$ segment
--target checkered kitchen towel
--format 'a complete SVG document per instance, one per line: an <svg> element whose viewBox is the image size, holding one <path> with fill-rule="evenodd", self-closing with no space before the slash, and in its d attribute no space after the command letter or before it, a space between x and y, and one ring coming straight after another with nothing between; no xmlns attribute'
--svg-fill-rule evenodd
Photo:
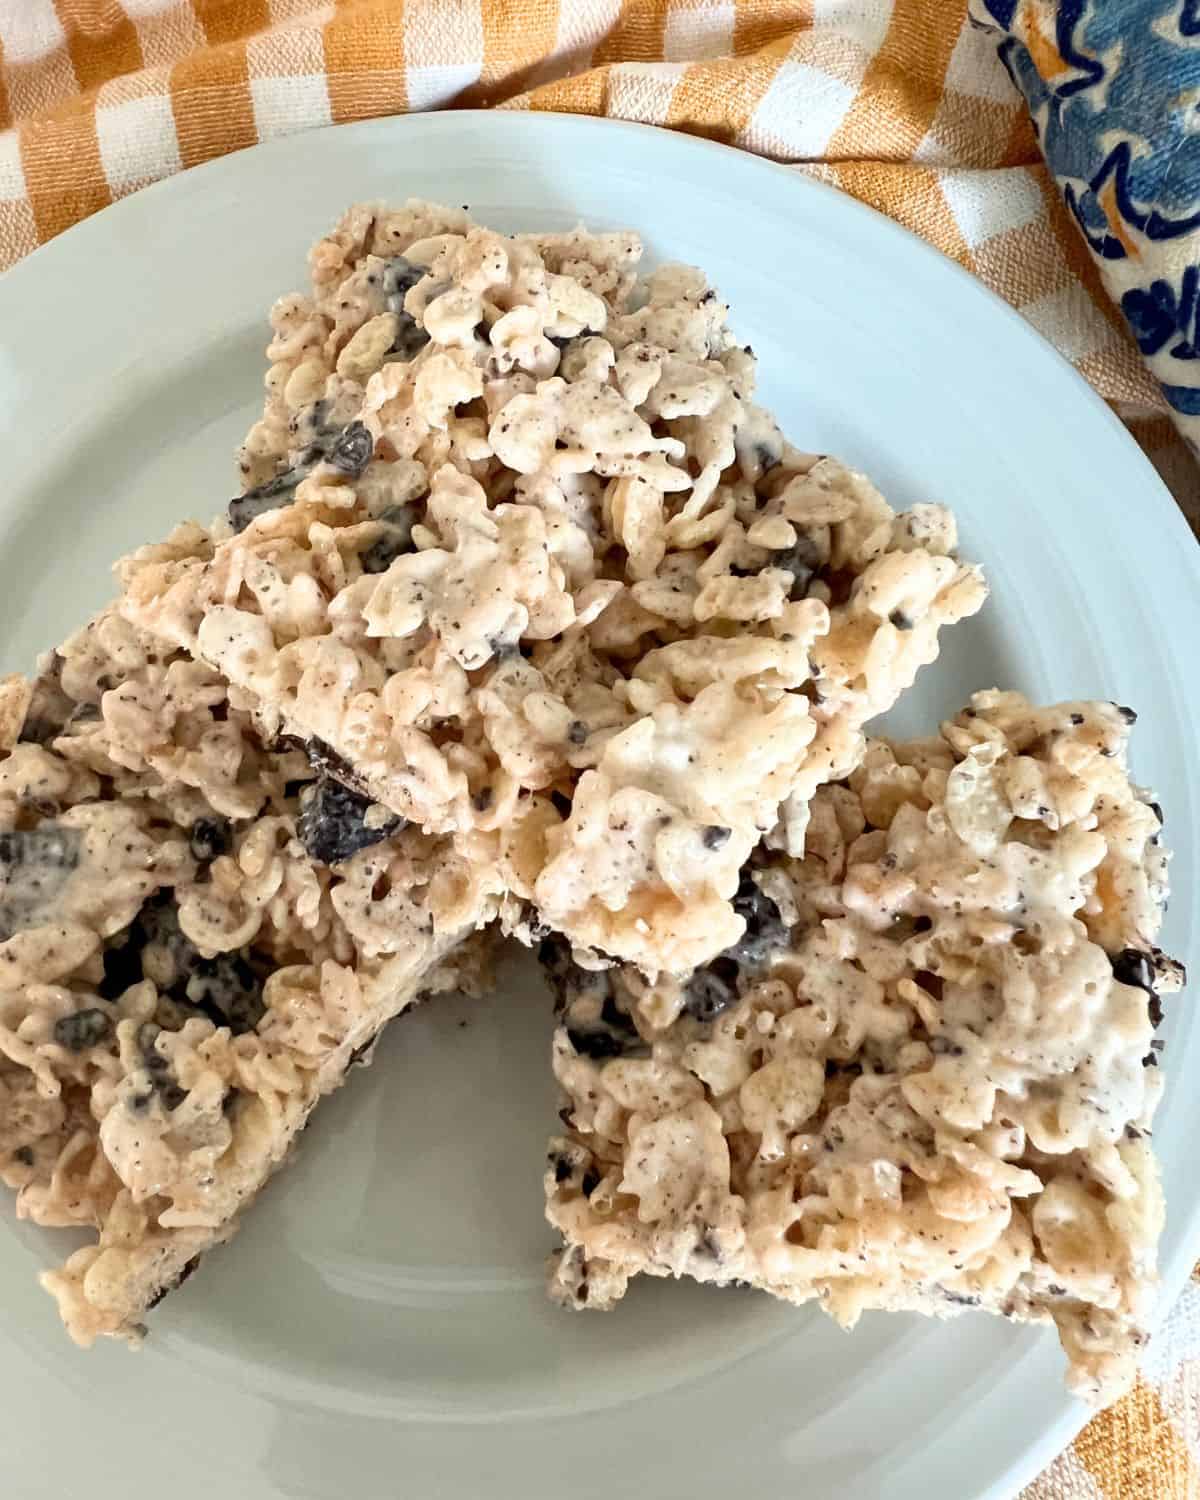
<svg viewBox="0 0 1200 1500"><path fill-rule="evenodd" d="M693 131L795 164L892 215L979 276L1051 340L1130 424L1196 525L1200 525L1200 479L1182 435L1200 451L1200 0L969 0L919 0L341 0L0 0L0 268L109 202L179 169L275 135L341 121L455 104L602 114ZM1195 1500L1200 1490L1200 1282L1193 1280L1151 1351L1144 1379L1130 1397L1097 1419L1027 1492L1025 1500Z"/></svg>

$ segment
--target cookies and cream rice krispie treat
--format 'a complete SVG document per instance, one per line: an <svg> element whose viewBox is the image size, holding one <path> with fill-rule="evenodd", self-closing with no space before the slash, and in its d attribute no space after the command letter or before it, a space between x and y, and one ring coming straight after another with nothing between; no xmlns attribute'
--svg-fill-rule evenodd
<svg viewBox="0 0 1200 1500"><path fill-rule="evenodd" d="M938 629L978 610L986 592L977 568L957 562L954 517L936 504L896 514L862 475L794 448L754 398L755 357L728 332L725 305L700 271L674 264L637 279L641 247L634 233L505 236L473 224L464 212L413 201L399 210L357 206L311 252L312 290L275 304L265 411L242 449L243 490L215 526L126 561L121 608L128 618L218 670L278 730L329 745L377 801L429 835L446 835L469 863L494 867L515 824L536 862L529 910L577 947L633 962L647 974L686 974L738 940L743 925L733 902L741 868L764 834L799 855L814 790L851 772L862 752L862 724L891 705L938 650Z"/></svg>
<svg viewBox="0 0 1200 1500"><path fill-rule="evenodd" d="M147 1309L191 1271L204 1251L230 1237L244 1208L283 1158L315 1105L368 1052L382 1024L420 994L469 979L473 948L462 941L493 914L503 874L469 866L444 840L425 835L328 774L331 756L320 747L264 742L227 683L109 612L44 660L39 678L0 681L0 1178L16 1192L17 1214L44 1226L95 1228L98 1238L43 1278L77 1342L113 1333L136 1341Z"/></svg>
<svg viewBox="0 0 1200 1500"><path fill-rule="evenodd" d="M635 233L498 234L447 207L354 207L310 254L311 289L274 305L265 409L240 450L241 491L209 528L190 522L121 563L119 601L43 663L36 680L0 680L0 1171L25 1218L99 1233L45 1278L75 1339L140 1335L145 1311L225 1238L327 1092L368 1052L383 1023L426 991L481 983L486 927L539 947L560 1010L552 1062L565 1096L546 1180L548 1216L564 1241L551 1266L551 1293L573 1306L610 1307L637 1272L757 1286L794 1303L817 1300L845 1325L874 1307L949 1315L973 1307L1058 1326L1076 1390L1106 1400L1129 1381L1152 1297L1162 1209L1150 1143L1162 1001L1183 974L1155 945L1166 888L1158 812L1125 771L1129 711L1089 702L1036 710L1016 694L983 693L935 739L900 745L863 734L938 654L940 628L976 613L986 594L979 569L958 560L954 516L933 503L897 515L862 474L791 445L754 397L755 356L728 331L726 306L698 269L668 264L642 276Z"/></svg>
<svg viewBox="0 0 1200 1500"><path fill-rule="evenodd" d="M1163 1208L1149 1132L1159 1089L1157 1029L1164 993L1179 988L1183 971L1155 947L1167 887L1158 808L1128 780L1124 757L1131 712L1100 702L1033 708L1017 694L986 692L930 742L873 742L849 781L816 792L803 860L762 852L744 869L737 899L747 923L739 943L686 981L649 982L631 968L581 970L555 938L541 952L562 1013L553 1051L567 1132L553 1140L546 1180L549 1217L565 1238L551 1271L552 1292L577 1306L610 1306L636 1272L751 1284L798 1304L812 1298L848 1327L869 1307L950 1315L972 1307L1058 1326L1076 1392L1105 1402L1129 1384L1146 1329Z"/></svg>

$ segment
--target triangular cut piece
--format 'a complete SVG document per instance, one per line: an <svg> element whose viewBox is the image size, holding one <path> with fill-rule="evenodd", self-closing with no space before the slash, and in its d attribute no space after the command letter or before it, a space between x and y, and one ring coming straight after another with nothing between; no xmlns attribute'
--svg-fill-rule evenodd
<svg viewBox="0 0 1200 1500"><path fill-rule="evenodd" d="M877 739L848 781L817 792L803 860L761 851L746 868L737 902L747 922L741 941L687 981L649 984L631 969L586 972L572 963L564 945L548 940L542 952L563 1013L553 1049L567 1132L553 1139L546 1183L549 1216L565 1240L551 1267L551 1292L576 1306L609 1307L636 1273L753 1285L795 1303L815 1300L847 1327L869 1308L913 1310L943 1317L978 1308L1020 1321L1055 1322L1068 1359L1070 1387L1093 1401L1109 1401L1130 1383L1146 1330L1163 1209L1149 1131L1157 1098L1162 994L1179 988L1183 970L1155 947L1167 886L1158 807L1129 781L1124 758L1131 712L1103 702L1032 708L1019 694L983 692L934 739L901 745Z"/></svg>
<svg viewBox="0 0 1200 1500"><path fill-rule="evenodd" d="M0 1178L17 1192L17 1213L45 1226L94 1228L97 1238L44 1278L74 1339L86 1346L101 1334L139 1339L147 1310L193 1269L202 1253L224 1241L305 1125L313 1108L368 1053L383 1023L422 994L470 980L476 945L459 946L496 911L488 885L441 840L426 836L336 780L293 742L266 743L219 677L108 612L43 661L38 679L0 682Z"/></svg>
<svg viewBox="0 0 1200 1500"><path fill-rule="evenodd" d="M896 514L861 474L793 447L754 399L755 357L727 328L727 307L699 270L666 265L637 280L641 246L634 233L505 236L471 224L462 212L414 202L401 209L358 206L312 251L313 288L275 304L266 411L242 449L243 490L209 537L194 528L126 563L124 613L221 672L274 724L351 765L366 792L428 833L447 836L472 864L520 867L513 895L574 944L634 962L646 972L686 973L737 939L737 872L768 828L798 853L813 789L850 772L861 753L863 723L891 706L938 651L938 629L977 611L986 592L977 568L957 562L954 517L935 504Z"/></svg>

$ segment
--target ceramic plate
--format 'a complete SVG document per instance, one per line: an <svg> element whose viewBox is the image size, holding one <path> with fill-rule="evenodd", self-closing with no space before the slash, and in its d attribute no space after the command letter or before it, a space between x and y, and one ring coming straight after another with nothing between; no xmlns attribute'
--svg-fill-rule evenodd
<svg viewBox="0 0 1200 1500"><path fill-rule="evenodd" d="M1195 957L1200 571L1195 544L1155 474L1107 409L1033 331L956 267L881 217L792 171L682 135L565 116L462 113L384 120L286 138L170 179L86 221L0 277L0 667L25 668L108 597L110 561L189 514L208 519L233 492L232 450L260 404L268 304L303 281L306 248L352 200L420 195L468 205L480 221L506 229L637 226L654 256L702 263L732 303L735 328L759 353L763 396L796 442L867 469L897 506L934 498L958 511L964 553L985 563L993 595L982 615L948 632L943 656L891 719L903 731L930 728L980 686L1017 687L1038 699L1100 695L1139 707L1134 770L1159 791L1177 854L1166 946ZM796 1311L751 1294L647 1281L610 1317L565 1314L542 1300L541 1168L554 1108L546 993L519 963L488 1002L443 1002L395 1023L370 1068L332 1099L235 1241L157 1310L145 1351L73 1349L33 1276L70 1238L0 1220L0 1377L8 1490L27 1499L209 1500L215 1494L302 1497L651 1497L782 1496L977 1500L1009 1494L1067 1441L1086 1413L1064 1395L1055 1337L975 1316L940 1325L870 1313L851 1337L814 1310ZM1167 1296L1175 1293L1200 1249L1199 1096L1179 1084L1200 1066L1200 1030L1180 1003L1167 1025L1169 1087L1157 1133L1171 1215L1162 1250Z"/></svg>

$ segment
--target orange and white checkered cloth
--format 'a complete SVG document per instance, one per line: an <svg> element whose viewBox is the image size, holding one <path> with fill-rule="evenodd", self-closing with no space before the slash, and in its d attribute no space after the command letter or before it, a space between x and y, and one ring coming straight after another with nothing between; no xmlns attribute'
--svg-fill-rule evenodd
<svg viewBox="0 0 1200 1500"><path fill-rule="evenodd" d="M124 0L0 0L0 268L109 202L180 169L276 135L332 123L454 104L597 114L688 130L796 165L888 213L980 277L1061 350L1129 423L1194 521L1200 523L1200 496L1192 458L1174 433L1160 389L1143 364L1041 159L1026 108L997 57L994 37L970 25L966 0L341 0ZM1144 1378L1131 1396L1095 1420L1024 1496L1033 1500L1195 1500L1200 1488L1200 1282L1192 1281L1151 1351Z"/></svg>

